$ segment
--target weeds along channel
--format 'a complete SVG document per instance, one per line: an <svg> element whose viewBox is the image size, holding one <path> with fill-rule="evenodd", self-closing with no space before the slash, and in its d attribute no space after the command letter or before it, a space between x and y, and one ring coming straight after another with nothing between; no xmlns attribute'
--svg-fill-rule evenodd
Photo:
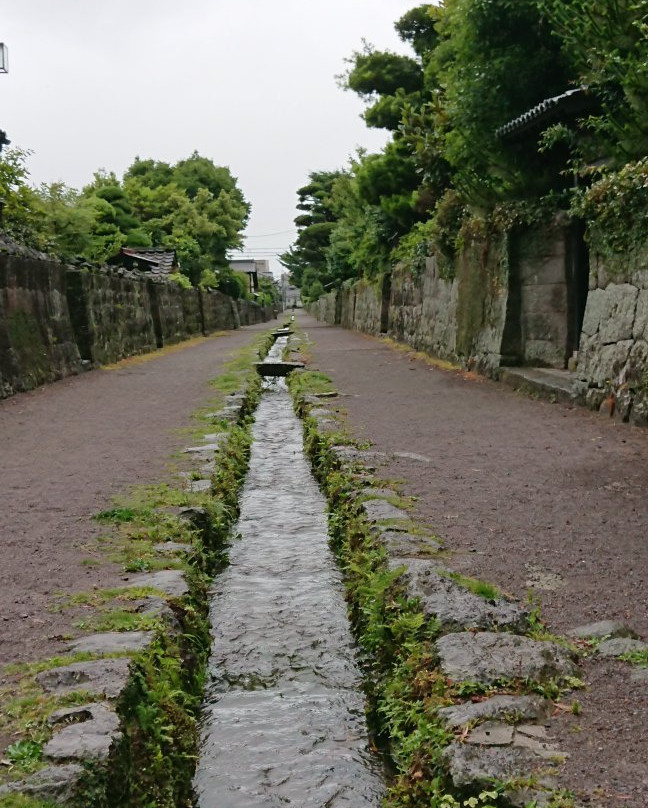
<svg viewBox="0 0 648 808"><path fill-rule="evenodd" d="M441 543L429 530L411 519L408 501L376 474L381 461L365 446L357 445L347 431L331 380L315 370L292 373L288 381L297 413L303 418L305 445L316 476L328 500L331 543L343 573L350 616L363 657L366 690L376 746L384 754L391 775L384 808L494 808L502 806L567 808L573 805L571 795L553 786L552 775L563 759L545 736L546 719L558 698L580 686L572 648L558 638L548 636L536 609L511 602L489 584L452 573ZM492 655L474 643L502 650L502 664L486 671L480 661ZM297 338L290 353L308 362L308 345ZM465 669L453 670L455 646L463 644Z"/></svg>
<svg viewBox="0 0 648 808"><path fill-rule="evenodd" d="M107 529L88 559L94 564L119 563L129 579L122 587L60 596L51 607L69 614L71 639L67 652L59 657L7 668L0 694L0 733L10 741L0 768L0 808L49 808L66 804L75 808L187 808L193 804L192 780L198 751L198 723L210 643L207 590L212 577L227 563L227 544L231 527L238 515L238 494L249 462L252 415L260 397L261 382L252 365L266 354L273 338L266 334L251 347L237 353L213 384L211 406L196 414L196 428L191 430L192 446L183 453L181 484L148 486L131 492L96 517Z"/></svg>

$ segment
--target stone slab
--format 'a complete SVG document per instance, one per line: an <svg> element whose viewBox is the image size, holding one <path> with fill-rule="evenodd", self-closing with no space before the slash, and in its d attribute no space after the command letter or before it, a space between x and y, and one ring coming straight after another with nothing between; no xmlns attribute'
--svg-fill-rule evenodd
<svg viewBox="0 0 648 808"><path fill-rule="evenodd" d="M207 479L200 479L196 480L188 480L186 485L187 489L190 493L203 493L210 492L212 487L211 480Z"/></svg>
<svg viewBox="0 0 648 808"><path fill-rule="evenodd" d="M627 637L618 637L601 642L597 649L598 655L604 657L618 657L625 654L631 653L648 651L648 644L641 641Z"/></svg>
<svg viewBox="0 0 648 808"><path fill-rule="evenodd" d="M408 512L393 505L385 500L377 499L362 502L361 507L364 512L367 519L373 522L381 522L393 520L405 521L410 519Z"/></svg>
<svg viewBox="0 0 648 808"><path fill-rule="evenodd" d="M440 659L441 671L450 679L457 682L464 681L489 684L501 679L527 679L540 682L559 677L576 676L578 671L566 650L552 642L532 640L526 637L508 633L482 632L474 633L463 632L445 635L435 642Z"/></svg>
<svg viewBox="0 0 648 808"><path fill-rule="evenodd" d="M448 728L457 729L484 719L498 719L512 723L522 720L547 720L551 707L551 702L536 695L515 696L503 695L497 695L480 702L466 702L439 709L438 714Z"/></svg>
<svg viewBox="0 0 648 808"><path fill-rule="evenodd" d="M153 640L154 632L150 631L134 631L130 632L108 632L95 634L84 637L72 642L68 646L69 650L76 652L84 652L102 654L111 654L125 652L134 652L141 651L147 648Z"/></svg>
<svg viewBox="0 0 648 808"><path fill-rule="evenodd" d="M48 760L67 761L104 760L108 758L112 744L121 737L120 721L116 713L103 704L96 703L57 711L51 717L51 722L55 724L63 722L75 721L57 732L43 749L43 757Z"/></svg>
<svg viewBox="0 0 648 808"><path fill-rule="evenodd" d="M437 540L425 535L418 535L403 531L389 530L382 530L380 533L380 540L384 545L390 556L405 559L429 556L439 552L443 547Z"/></svg>
<svg viewBox="0 0 648 808"><path fill-rule="evenodd" d="M609 620L605 620L577 627L567 632L567 636L577 639L603 639L625 637L637 638L636 633L627 625L618 621Z"/></svg>
<svg viewBox="0 0 648 808"><path fill-rule="evenodd" d="M152 587L163 592L170 597L180 598L187 594L189 589L185 576L182 570L170 569L172 570L163 570L152 573L144 573L131 577L125 588L142 587Z"/></svg>
<svg viewBox="0 0 648 808"><path fill-rule="evenodd" d="M444 631L463 629L489 629L504 628L523 632L528 627L528 611L503 598L488 600L475 594L446 575L436 562L424 559L410 558L394 558L389 562L392 569L404 565L407 569L402 578L407 588L408 596L419 599L425 616L437 620Z"/></svg>
<svg viewBox="0 0 648 808"><path fill-rule="evenodd" d="M450 775L456 789L475 788L491 785L493 780L506 781L518 778L528 779L532 774L546 768L547 760L522 747L477 746L460 743L453 743L444 751L444 756L449 766Z"/></svg>
<svg viewBox="0 0 648 808"><path fill-rule="evenodd" d="M49 766L38 771L26 779L0 786L0 794L17 793L23 794L44 800L56 802L65 805L72 801L76 793L80 779L84 773L84 767L75 763Z"/></svg>
<svg viewBox="0 0 648 808"><path fill-rule="evenodd" d="M171 631L181 632L182 627L174 612L164 598L153 596L145 598L137 607L135 611L139 614L161 618Z"/></svg>
<svg viewBox="0 0 648 808"><path fill-rule="evenodd" d="M337 459L342 465L353 464L361 464L368 470L375 470L378 463L386 457L385 453L374 451L358 449L352 446L344 445L331 446L330 450Z"/></svg>
<svg viewBox="0 0 648 808"><path fill-rule="evenodd" d="M473 745L496 746L508 746L512 744L515 732L514 728L512 725L496 721L487 721L468 733L464 740L465 743Z"/></svg>
<svg viewBox="0 0 648 808"><path fill-rule="evenodd" d="M125 687L129 677L130 659L125 657L113 659L105 659L74 663L42 672L37 675L36 680L45 691L59 694L75 691L85 691L97 695L103 695L108 698L117 698Z"/></svg>

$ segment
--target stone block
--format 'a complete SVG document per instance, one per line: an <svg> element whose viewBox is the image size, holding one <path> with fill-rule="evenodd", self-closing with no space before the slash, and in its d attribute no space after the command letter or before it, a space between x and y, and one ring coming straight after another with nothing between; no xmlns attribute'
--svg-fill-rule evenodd
<svg viewBox="0 0 648 808"><path fill-rule="evenodd" d="M419 600L426 618L437 620L444 631L463 629L489 629L504 628L520 631L524 631L528 624L528 612L517 605L502 598L490 601L472 592L442 573L438 565L431 561L416 558L402 559L395 558L389 563L393 569L405 565L407 569L401 578L407 588L408 596Z"/></svg>
<svg viewBox="0 0 648 808"><path fill-rule="evenodd" d="M439 709L438 714L448 728L455 729L483 720L496 719L512 723L521 720L531 721L544 720L548 717L551 707L551 702L536 695L519 696L497 695L480 702L466 702Z"/></svg>
<svg viewBox="0 0 648 808"><path fill-rule="evenodd" d="M477 633L463 632L442 636L436 643L442 672L450 679L457 682L464 681L489 684L501 679L526 679L540 682L577 674L577 669L566 650L553 642L532 640L526 637L508 633L481 632Z"/></svg>
<svg viewBox="0 0 648 808"><path fill-rule="evenodd" d="M565 341L558 343L552 341L542 340L526 340L524 346L524 360L527 364L545 367L564 368L566 356Z"/></svg>
<svg viewBox="0 0 648 808"><path fill-rule="evenodd" d="M65 761L107 760L112 746L121 736L119 719L115 712L103 704L97 703L57 711L50 718L50 723L54 724L73 721L55 734L43 749L43 757L48 760Z"/></svg>
<svg viewBox="0 0 648 808"><path fill-rule="evenodd" d="M603 289L598 288L589 291L587 299L584 317L582 327L582 333L589 337L594 336L599 330L602 320L608 316L608 311L606 293Z"/></svg>
<svg viewBox="0 0 648 808"><path fill-rule="evenodd" d="M597 655L604 657L612 657L616 658L629 653L648 652L648 644L636 639L628 637L617 637L601 642L597 648Z"/></svg>
<svg viewBox="0 0 648 808"><path fill-rule="evenodd" d="M637 638L635 632L627 625L618 621L609 620L605 620L577 627L567 632L567 636L577 639L603 639L623 637Z"/></svg>
<svg viewBox="0 0 648 808"><path fill-rule="evenodd" d="M638 293L636 305L636 310L632 336L636 339L642 339L648 341L648 288L643 288Z"/></svg>
<svg viewBox="0 0 648 808"><path fill-rule="evenodd" d="M605 312L601 318L599 330L600 337L602 344L610 344L632 339L638 293L638 289L630 284L610 284L606 290Z"/></svg>
<svg viewBox="0 0 648 808"><path fill-rule="evenodd" d="M187 594L189 589L183 570L171 569L169 570L162 570L152 573L143 573L135 576L130 579L126 586L127 588L142 587L152 587L163 592L170 597L180 598Z"/></svg>
<svg viewBox="0 0 648 808"><path fill-rule="evenodd" d="M80 780L85 771L84 767L78 764L63 764L50 766L43 768L24 780L8 783L0 786L0 794L18 793L45 801L49 801L64 805L71 804L76 795Z"/></svg>
<svg viewBox="0 0 648 808"><path fill-rule="evenodd" d="M648 372L648 342L641 340L637 340L632 346L629 353L626 365L622 373L623 379L621 380L634 390L643 387L646 382L646 375Z"/></svg>
<svg viewBox="0 0 648 808"><path fill-rule="evenodd" d="M581 349L582 361L579 361L579 377L584 378L590 386L595 386L603 388L609 383L618 381L622 376L631 350L634 344L632 340L628 340L603 346L595 340L591 340Z"/></svg>
<svg viewBox="0 0 648 808"><path fill-rule="evenodd" d="M65 693L75 691L83 691L113 699L118 697L124 688L129 678L130 658L116 658L74 663L42 672L37 675L36 680L46 692Z"/></svg>
<svg viewBox="0 0 648 808"><path fill-rule="evenodd" d="M145 650L153 640L154 632L150 631L134 631L130 632L107 632L90 635L71 642L68 646L70 651L103 654L111 654L125 652L135 652Z"/></svg>
<svg viewBox="0 0 648 808"><path fill-rule="evenodd" d="M648 394L642 391L635 394L633 405L630 415L630 423L636 426L648 426Z"/></svg>

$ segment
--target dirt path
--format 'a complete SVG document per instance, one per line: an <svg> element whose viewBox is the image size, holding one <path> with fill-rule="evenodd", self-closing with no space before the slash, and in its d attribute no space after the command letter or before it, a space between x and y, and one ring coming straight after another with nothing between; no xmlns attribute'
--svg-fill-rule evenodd
<svg viewBox="0 0 648 808"><path fill-rule="evenodd" d="M105 530L90 517L108 506L113 495L128 492L129 487L168 479L170 454L185 444L177 429L191 425L190 414L210 398L209 380L216 376L233 351L249 343L259 332L271 328L267 323L212 338L165 355L153 356L146 362L97 371L63 381L0 402L0 538L3 558L0 567L0 664L47 658L63 649L59 636L69 630L69 618L47 611L54 593L85 591L96 585L106 587L120 584L121 570L115 565L83 566L84 547Z"/></svg>
<svg viewBox="0 0 648 808"><path fill-rule="evenodd" d="M624 621L647 639L648 431L630 427L581 409L527 399L491 381L438 370L391 347L378 339L322 324L303 314L299 322L312 340L313 365L331 377L340 393L354 435L372 442L378 451L412 453L420 457L394 457L380 473L404 483L404 493L416 496L418 516L432 527L453 553L451 564L458 571L493 582L506 591L524 599L530 590L541 600L543 615L556 633L605 618ZM645 762L648 758L648 708L645 682L632 681L630 665L614 661L588 663L584 671L592 687L580 697L583 713L557 723L551 730L570 755L564 771L564 785L576 788L586 805L643 808L648 802Z"/></svg>

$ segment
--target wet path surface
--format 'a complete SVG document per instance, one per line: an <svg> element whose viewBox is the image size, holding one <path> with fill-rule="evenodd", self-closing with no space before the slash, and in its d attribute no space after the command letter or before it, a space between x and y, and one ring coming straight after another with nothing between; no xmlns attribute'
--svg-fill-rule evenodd
<svg viewBox="0 0 648 808"><path fill-rule="evenodd" d="M327 543L326 505L303 454L302 430L283 382L278 382L263 397L256 415L250 470L241 498L241 515L230 554L230 566L216 579L211 613L214 641L204 712L203 750L195 782L201 808L255 808L292 805L301 808L376 808L383 786L376 762L368 751L363 698L347 619L340 576Z"/></svg>

